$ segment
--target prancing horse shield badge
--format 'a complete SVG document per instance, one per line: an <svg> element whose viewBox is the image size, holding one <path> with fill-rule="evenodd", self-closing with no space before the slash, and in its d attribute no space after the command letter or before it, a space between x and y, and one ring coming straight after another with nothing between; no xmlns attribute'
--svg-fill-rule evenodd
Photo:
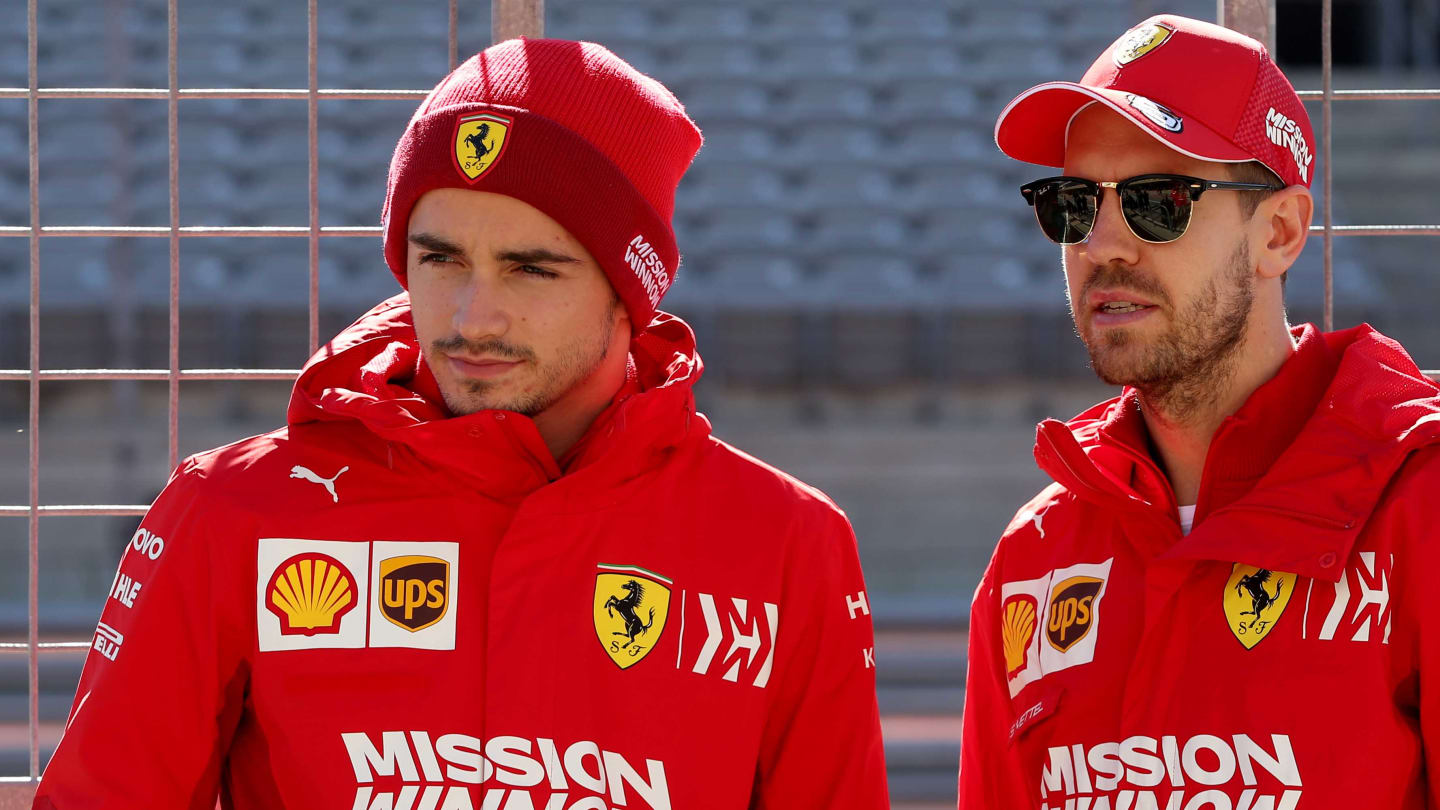
<svg viewBox="0 0 1440 810"><path fill-rule="evenodd" d="M1275 572L1236 562L1227 583L1223 602L1225 615L1231 631L1246 649L1252 649L1269 634L1285 610L1292 595L1297 577L1292 573Z"/></svg>
<svg viewBox="0 0 1440 810"><path fill-rule="evenodd" d="M1174 32L1173 28L1162 23L1156 23L1136 28L1128 32L1113 46L1112 57L1117 67L1122 67L1144 56L1165 44Z"/></svg>
<svg viewBox="0 0 1440 810"><path fill-rule="evenodd" d="M513 122L509 116L491 112L484 112L459 116L456 122L452 155L455 167L472 184L492 168L503 154Z"/></svg>
<svg viewBox="0 0 1440 810"><path fill-rule="evenodd" d="M660 640L667 618L672 580L654 572L636 566L600 564L597 569L594 603L594 624L598 640L608 656L622 669L626 669L644 659Z"/></svg>

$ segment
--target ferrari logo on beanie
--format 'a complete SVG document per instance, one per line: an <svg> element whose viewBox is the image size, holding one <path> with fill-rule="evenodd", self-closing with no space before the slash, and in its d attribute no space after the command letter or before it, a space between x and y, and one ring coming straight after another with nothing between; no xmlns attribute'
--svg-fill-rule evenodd
<svg viewBox="0 0 1440 810"><path fill-rule="evenodd" d="M514 119L497 113L485 112L457 117L453 153L456 168L466 177L468 182L473 183L493 167L502 154Z"/></svg>

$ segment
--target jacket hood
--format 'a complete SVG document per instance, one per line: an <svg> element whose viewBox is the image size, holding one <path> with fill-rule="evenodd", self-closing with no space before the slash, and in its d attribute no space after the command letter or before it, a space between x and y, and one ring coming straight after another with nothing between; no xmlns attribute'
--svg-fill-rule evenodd
<svg viewBox="0 0 1440 810"><path fill-rule="evenodd" d="M380 303L318 350L304 366L294 386L287 416L290 428L319 423L352 423L389 444L403 446L427 463L496 496L520 496L571 473L599 471L616 483L645 473L681 443L709 436L709 423L695 411L693 386L704 371L691 328L680 319L661 311L631 343L628 382L561 465L553 458L531 419L511 411L487 410L455 417L449 413L417 342L407 292Z"/></svg>
<svg viewBox="0 0 1440 810"><path fill-rule="evenodd" d="M1366 325L1326 334L1309 324L1291 330L1298 349L1274 377L1261 386L1217 430L1207 455L1196 512L1196 526L1190 535L1159 553L1170 558L1233 560L1332 581L1337 579L1360 531L1404 462L1417 449L1440 442L1440 387L1426 378L1399 344ZM1040 467L1078 496L1115 509L1143 512L1175 522L1175 500L1167 479L1151 459L1138 393L1127 388L1116 398L1093 407L1066 423L1048 419L1038 427L1035 454Z"/></svg>

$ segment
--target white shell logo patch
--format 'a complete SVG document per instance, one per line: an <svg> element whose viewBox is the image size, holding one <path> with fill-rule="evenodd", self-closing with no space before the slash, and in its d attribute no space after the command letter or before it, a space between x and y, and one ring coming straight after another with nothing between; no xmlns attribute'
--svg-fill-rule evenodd
<svg viewBox="0 0 1440 810"><path fill-rule="evenodd" d="M1126 99L1129 105L1140 112L1153 123L1161 128L1173 133L1179 133L1183 131L1183 119L1171 110L1147 98L1134 94L1127 94Z"/></svg>

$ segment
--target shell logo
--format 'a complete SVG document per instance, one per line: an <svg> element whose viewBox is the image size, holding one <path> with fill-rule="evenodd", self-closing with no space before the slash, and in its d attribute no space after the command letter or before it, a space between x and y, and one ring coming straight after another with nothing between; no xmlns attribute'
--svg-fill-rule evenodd
<svg viewBox="0 0 1440 810"><path fill-rule="evenodd" d="M1002 635L1003 649L1006 663L1007 677L1012 677L1027 666L1030 644L1036 630L1037 604L1033 597L1021 594L1011 597L1004 605L1002 611Z"/></svg>
<svg viewBox="0 0 1440 810"><path fill-rule="evenodd" d="M266 589L266 607L280 619L281 635L301 635L334 634L339 632L342 617L356 606L357 585L354 577L346 567L334 558L323 553L311 552L293 556L277 567Z"/></svg>

